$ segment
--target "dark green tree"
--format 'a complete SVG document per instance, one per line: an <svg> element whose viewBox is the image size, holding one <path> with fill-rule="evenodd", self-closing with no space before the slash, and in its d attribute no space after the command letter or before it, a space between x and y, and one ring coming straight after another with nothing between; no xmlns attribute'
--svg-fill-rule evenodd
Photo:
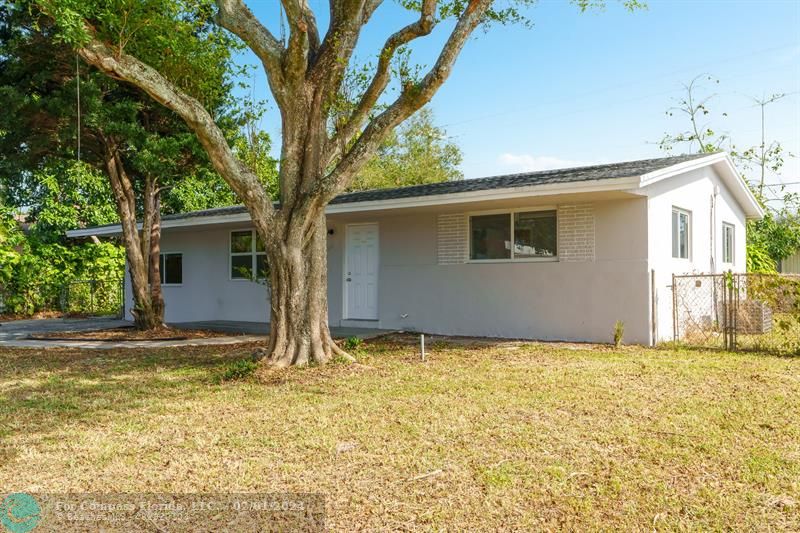
<svg viewBox="0 0 800 533"><path fill-rule="evenodd" d="M92 210L114 205L123 230L122 241L125 247L133 289L135 322L141 328L159 327L164 321L159 268L161 203L165 212L186 208L186 190L172 188L191 180L201 200L193 203L200 208L232 203L236 199L202 192L221 189L224 183L212 168L206 153L184 121L135 87L109 78L84 62L71 49L58 42L52 21L39 13L35 3L22 1L0 7L0 96L7 108L0 118L0 170L9 204L27 207L30 219L43 229L49 224L60 230L67 229L67 218L54 226L52 220L39 220L43 213L54 216L54 203L63 201L54 193L53 179L94 195L82 217L72 221L78 225L93 225ZM243 136L238 131L240 114L229 97L235 70L230 58L235 48L231 40L210 24L206 15L201 11L183 14L183 25L177 29L184 39L172 49L162 51L164 68L185 80L187 88L215 114L230 140ZM49 177L62 172L78 159L105 174L104 187L92 181L93 173L79 173L86 181L81 183ZM68 193L60 186L60 196Z"/></svg>

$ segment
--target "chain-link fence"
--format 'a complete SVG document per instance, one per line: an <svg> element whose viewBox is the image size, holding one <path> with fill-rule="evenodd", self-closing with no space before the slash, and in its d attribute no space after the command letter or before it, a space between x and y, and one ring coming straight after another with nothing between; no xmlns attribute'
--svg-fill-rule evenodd
<svg viewBox="0 0 800 533"><path fill-rule="evenodd" d="M800 353L800 276L783 274L749 274L728 272L723 274L702 274L673 276L673 320L674 340L693 346L721 348L731 350L750 350L787 353Z"/></svg>
<svg viewBox="0 0 800 533"><path fill-rule="evenodd" d="M65 285L62 292L61 303L61 311L68 315L79 315L100 316L104 315L117 316L122 316L124 299L124 285L121 279L102 280L97 279L89 280L75 280Z"/></svg>

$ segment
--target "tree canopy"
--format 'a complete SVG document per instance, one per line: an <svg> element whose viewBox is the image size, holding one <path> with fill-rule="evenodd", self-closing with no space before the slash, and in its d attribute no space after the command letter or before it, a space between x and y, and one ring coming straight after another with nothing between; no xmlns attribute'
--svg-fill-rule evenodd
<svg viewBox="0 0 800 533"><path fill-rule="evenodd" d="M398 187L463 179L463 175L459 168L462 158L461 151L457 144L451 141L444 130L434 124L434 116L430 108L423 108L397 129L389 134L380 145L375 154L358 173L348 188L353 191L380 188Z"/></svg>

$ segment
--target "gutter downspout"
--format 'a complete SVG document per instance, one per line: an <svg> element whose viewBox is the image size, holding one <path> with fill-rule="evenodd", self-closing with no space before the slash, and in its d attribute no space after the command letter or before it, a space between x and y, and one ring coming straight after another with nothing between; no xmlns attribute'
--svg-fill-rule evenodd
<svg viewBox="0 0 800 533"><path fill-rule="evenodd" d="M717 243L716 234L717 236L716 229L717 226L716 221L716 210L717 198L720 192L719 186L715 184L710 200L710 230L709 241L710 241L709 248L710 256L710 272L713 274L717 273L716 267L717 263L716 258L716 241Z"/></svg>

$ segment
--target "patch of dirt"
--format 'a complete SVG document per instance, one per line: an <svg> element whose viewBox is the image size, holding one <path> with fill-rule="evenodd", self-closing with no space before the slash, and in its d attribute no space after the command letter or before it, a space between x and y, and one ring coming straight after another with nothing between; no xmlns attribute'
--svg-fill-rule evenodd
<svg viewBox="0 0 800 533"><path fill-rule="evenodd" d="M97 331L63 332L53 332L29 336L28 339L33 340L97 341L167 341L239 336L244 335L240 333L223 332L207 330L196 330L178 329L165 327L147 331L138 330L132 327L123 327Z"/></svg>

